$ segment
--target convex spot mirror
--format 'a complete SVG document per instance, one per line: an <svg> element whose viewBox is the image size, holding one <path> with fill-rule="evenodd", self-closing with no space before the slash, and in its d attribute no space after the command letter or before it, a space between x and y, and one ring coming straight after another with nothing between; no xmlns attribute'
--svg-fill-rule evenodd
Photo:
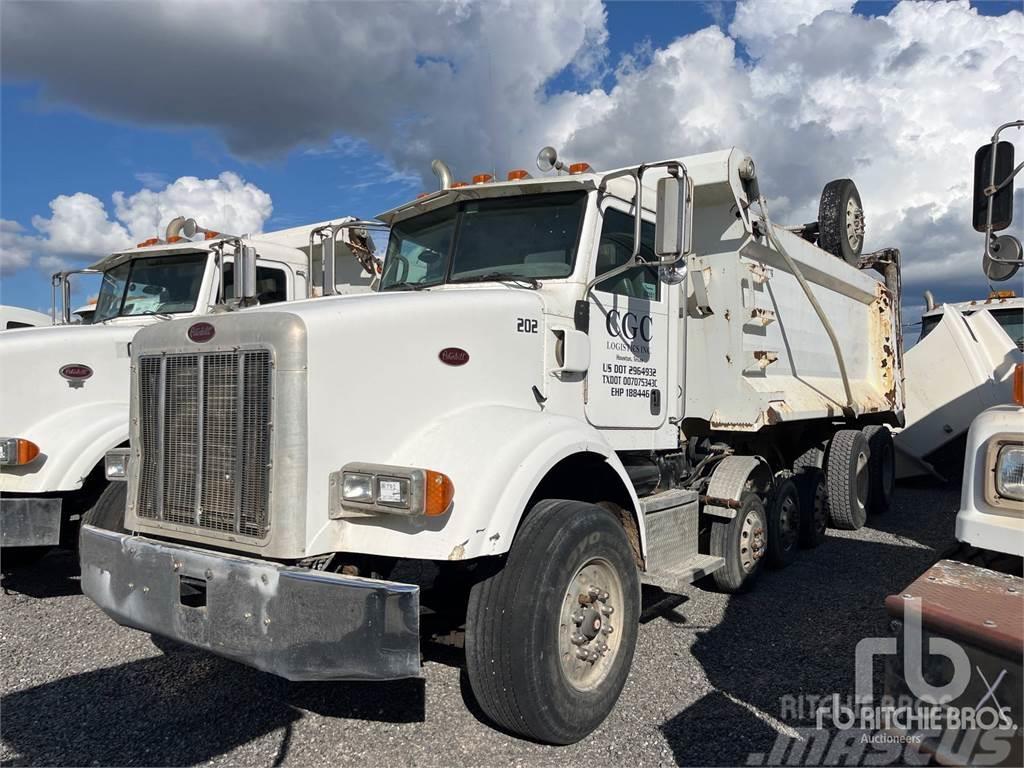
<svg viewBox="0 0 1024 768"><path fill-rule="evenodd" d="M977 151L975 157L973 200L973 225L976 231L983 232L987 230L988 207L990 200L992 205L992 232L1000 231L1009 227L1012 222L1013 194L1013 182L1008 183L993 195L987 196L984 191L992 185L998 186L1014 172L1014 145L1008 141L1000 141L995 146L995 168L994 183L992 174L993 148L992 143L981 146Z"/></svg>
<svg viewBox="0 0 1024 768"><path fill-rule="evenodd" d="M688 229L687 214L688 183L685 176L679 177L670 175L658 180L657 188L655 240L655 254L662 259L680 257L687 249L686 237Z"/></svg>
<svg viewBox="0 0 1024 768"><path fill-rule="evenodd" d="M987 254L983 255L983 270L986 276L990 281L997 282L1008 280L1016 274L1022 264L1022 243L1014 237L1009 235L1004 235L993 239L989 247L992 257Z"/></svg>

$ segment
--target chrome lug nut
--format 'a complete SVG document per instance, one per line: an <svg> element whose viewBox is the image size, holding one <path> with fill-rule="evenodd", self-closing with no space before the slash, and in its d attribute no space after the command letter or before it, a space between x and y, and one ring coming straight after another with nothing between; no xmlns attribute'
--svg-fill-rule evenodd
<svg viewBox="0 0 1024 768"><path fill-rule="evenodd" d="M600 608L601 613L606 616L610 616L614 611L612 606L605 605Z"/></svg>
<svg viewBox="0 0 1024 768"><path fill-rule="evenodd" d="M585 644L587 640L585 636L581 634L577 633L571 637L571 643L578 646Z"/></svg>
<svg viewBox="0 0 1024 768"><path fill-rule="evenodd" d="M589 660L590 655L587 650L581 648L577 652L577 657L581 660L585 661Z"/></svg>
<svg viewBox="0 0 1024 768"><path fill-rule="evenodd" d="M598 587L594 586L590 586L587 593L590 599L593 600L599 599L602 593L602 592Z"/></svg>

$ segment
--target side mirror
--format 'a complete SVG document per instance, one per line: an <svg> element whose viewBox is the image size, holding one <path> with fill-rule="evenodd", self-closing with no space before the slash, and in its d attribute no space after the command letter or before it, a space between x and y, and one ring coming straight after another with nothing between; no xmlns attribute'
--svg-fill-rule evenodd
<svg viewBox="0 0 1024 768"><path fill-rule="evenodd" d="M256 270L257 252L255 247L249 246L243 246L236 258L234 273L234 293L236 298L240 299L243 305L249 303L256 295Z"/></svg>
<svg viewBox="0 0 1024 768"><path fill-rule="evenodd" d="M670 175L658 180L657 187L655 241L654 253L661 258L679 257L686 251L687 215L687 200L688 184L686 179Z"/></svg>
<svg viewBox="0 0 1024 768"><path fill-rule="evenodd" d="M1014 145L1007 141L1000 141L995 146L995 156L993 160L993 144L985 144L978 149L975 156L973 203L973 225L977 232L987 232L988 207L991 201L992 209L992 232L998 231L1008 228L1012 222L1013 194L1012 182L1008 183L992 196L985 195L985 190L991 186L997 186L1011 175L1014 169ZM992 170L994 161L995 167L994 182Z"/></svg>
<svg viewBox="0 0 1024 768"><path fill-rule="evenodd" d="M983 271L988 279L993 282L998 282L1007 280L1014 276L1022 265L1022 243L1014 237L1009 235L1004 235L993 239L989 247L991 258L987 252L983 257Z"/></svg>

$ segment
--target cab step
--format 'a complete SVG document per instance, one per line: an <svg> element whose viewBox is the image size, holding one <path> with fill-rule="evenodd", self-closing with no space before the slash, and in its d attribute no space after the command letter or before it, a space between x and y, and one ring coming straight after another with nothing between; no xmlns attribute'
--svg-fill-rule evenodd
<svg viewBox="0 0 1024 768"><path fill-rule="evenodd" d="M673 489L641 499L647 536L647 570L641 574L641 583L658 586L666 591L678 593L689 584L723 566L724 559L698 553L699 520L699 497L696 491L681 489Z"/></svg>
<svg viewBox="0 0 1024 768"><path fill-rule="evenodd" d="M648 571L640 574L641 583L656 586L667 592L680 594L693 582L710 574L724 566L724 558L709 555L695 554L674 568L658 571Z"/></svg>

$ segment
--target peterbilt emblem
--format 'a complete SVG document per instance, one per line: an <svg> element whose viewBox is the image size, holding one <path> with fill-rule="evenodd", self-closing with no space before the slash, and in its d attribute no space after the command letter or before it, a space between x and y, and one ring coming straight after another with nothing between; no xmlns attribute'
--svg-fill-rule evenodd
<svg viewBox="0 0 1024 768"><path fill-rule="evenodd" d="M441 350L438 356L441 362L453 366L460 366L466 364L469 360L469 353L461 348L450 347Z"/></svg>
<svg viewBox="0 0 1024 768"><path fill-rule="evenodd" d="M203 343L208 341L213 338L215 334L215 330L214 326L206 322L199 322L190 326L186 334L190 340L197 343Z"/></svg>
<svg viewBox="0 0 1024 768"><path fill-rule="evenodd" d="M70 381L80 381L90 378L93 374L93 370L88 366L81 364L69 364L59 368L59 375Z"/></svg>

